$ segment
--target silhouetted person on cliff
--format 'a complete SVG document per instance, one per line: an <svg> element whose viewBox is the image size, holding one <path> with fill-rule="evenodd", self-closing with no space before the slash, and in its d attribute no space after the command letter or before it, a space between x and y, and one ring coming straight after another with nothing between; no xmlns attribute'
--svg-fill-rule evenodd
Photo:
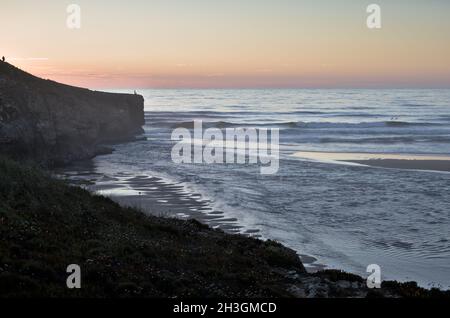
<svg viewBox="0 0 450 318"><path fill-rule="evenodd" d="M3 55L2 60L2 62L5 62L5 57Z"/></svg>

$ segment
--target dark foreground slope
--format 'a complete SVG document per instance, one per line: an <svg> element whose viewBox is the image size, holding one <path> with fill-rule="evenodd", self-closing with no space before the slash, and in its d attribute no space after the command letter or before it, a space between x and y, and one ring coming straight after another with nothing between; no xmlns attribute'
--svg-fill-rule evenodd
<svg viewBox="0 0 450 318"><path fill-rule="evenodd" d="M283 287L283 276L272 271L277 266L303 273L304 269L294 252L274 243L266 243L237 236L230 236L211 230L195 221L185 222L168 219L149 217L135 210L122 208L108 199L90 194L80 188L67 186L61 181L53 180L30 168L23 168L13 163L2 161L0 165L0 287L0 295L78 296L185 296L194 295L201 296L238 295L242 296L289 295ZM66 287L66 267L74 262L82 267L82 290L70 292Z"/></svg>
<svg viewBox="0 0 450 318"><path fill-rule="evenodd" d="M410 284L387 283L379 292L368 291L362 278L353 275L335 271L326 271L313 275L307 274L295 252L275 242L266 242L213 230L195 221L184 221L146 216L136 210L123 208L106 198L93 195L80 188L68 186L63 181L55 180L37 170L0 158L0 297L16 296L87 297L179 297L188 296L211 297L218 296L267 297L355 296L364 297L369 295L400 296L420 296L445 295L436 291L427 291ZM66 269L69 264L79 264L82 271L82 288L78 290L66 289Z"/></svg>
<svg viewBox="0 0 450 318"><path fill-rule="evenodd" d="M18 159L30 159L48 164L59 164L92 157L103 149L102 144L128 140L142 131L144 120L143 108L144 100L141 95L119 94L112 94L74 87L35 77L5 62L0 62L0 152Z"/></svg>

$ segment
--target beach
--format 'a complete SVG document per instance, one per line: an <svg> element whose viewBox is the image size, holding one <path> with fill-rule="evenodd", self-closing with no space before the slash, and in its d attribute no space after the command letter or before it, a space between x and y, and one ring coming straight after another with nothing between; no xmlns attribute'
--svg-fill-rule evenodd
<svg viewBox="0 0 450 318"><path fill-rule="evenodd" d="M82 161L63 168L53 170L55 176L66 181L70 184L84 188L94 193L108 197L123 206L137 209L145 214L160 217L188 220L196 219L214 229L219 229L230 234L239 234L254 238L261 238L260 230L256 228L244 228L236 217L229 217L222 211L216 210L208 199L203 198L201 194L193 192L181 183L172 183L162 178L148 175L135 176L129 173L120 172L112 176L96 173L92 161ZM307 270L312 273L324 269L325 265L317 263L317 258L299 253L299 257Z"/></svg>
<svg viewBox="0 0 450 318"><path fill-rule="evenodd" d="M210 201L202 198L200 194L196 193L190 192L184 187L182 183L170 183L161 178L148 175L139 175L135 176L127 173L119 173L112 176L97 174L93 171L85 170L91 166L88 162L84 167L83 163L79 163L67 169L59 170L59 177L69 181L72 184L80 186L90 191L110 198L122 205L138 209L149 215L173 218L186 219L196 219L214 228L218 228L230 233L237 233L241 227L237 223L237 218L227 218L222 211L215 211L209 206ZM244 233L257 237L257 230L253 231L249 230Z"/></svg>

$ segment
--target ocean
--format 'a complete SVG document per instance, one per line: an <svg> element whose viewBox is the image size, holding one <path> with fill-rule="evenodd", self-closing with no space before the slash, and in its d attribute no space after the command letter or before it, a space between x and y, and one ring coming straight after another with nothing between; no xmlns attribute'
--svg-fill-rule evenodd
<svg viewBox="0 0 450 318"><path fill-rule="evenodd" d="M137 90L145 99L145 140L117 145L113 153L97 157L83 166L79 164L65 170L72 179L89 180L89 189L119 199L128 197L136 200L123 200L150 213L182 218L196 217L224 230L278 241L298 252L309 269L336 268L367 276L366 269L369 264L379 264L383 279L413 280L426 287L450 288L450 173L446 172L382 168L331 161L300 158L293 155L299 152L375 153L415 155L450 155L450 90L298 90L294 89L264 90L168 90ZM256 164L175 164L171 159L171 150L175 143L170 136L176 127L192 128L194 120L202 120L205 128L214 127L223 129L229 127L280 128L280 158L278 174L262 175ZM111 90L115 92L133 92L133 90ZM181 198L176 203L172 198L177 195Z"/></svg>

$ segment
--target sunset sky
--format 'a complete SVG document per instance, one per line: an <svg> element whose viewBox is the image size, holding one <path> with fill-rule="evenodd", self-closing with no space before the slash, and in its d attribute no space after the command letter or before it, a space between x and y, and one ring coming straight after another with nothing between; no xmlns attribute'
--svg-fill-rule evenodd
<svg viewBox="0 0 450 318"><path fill-rule="evenodd" d="M94 88L223 88L296 87L302 88L379 87L450 87L450 1L446 0L241 0L131 0L127 1L111 0L0 0L0 56L5 55L10 62L36 75L75 85ZM371 30L366 27L366 7L372 3L380 4L382 11L382 30ZM72 30L66 27L67 7L71 2L81 6L81 30Z"/></svg>

